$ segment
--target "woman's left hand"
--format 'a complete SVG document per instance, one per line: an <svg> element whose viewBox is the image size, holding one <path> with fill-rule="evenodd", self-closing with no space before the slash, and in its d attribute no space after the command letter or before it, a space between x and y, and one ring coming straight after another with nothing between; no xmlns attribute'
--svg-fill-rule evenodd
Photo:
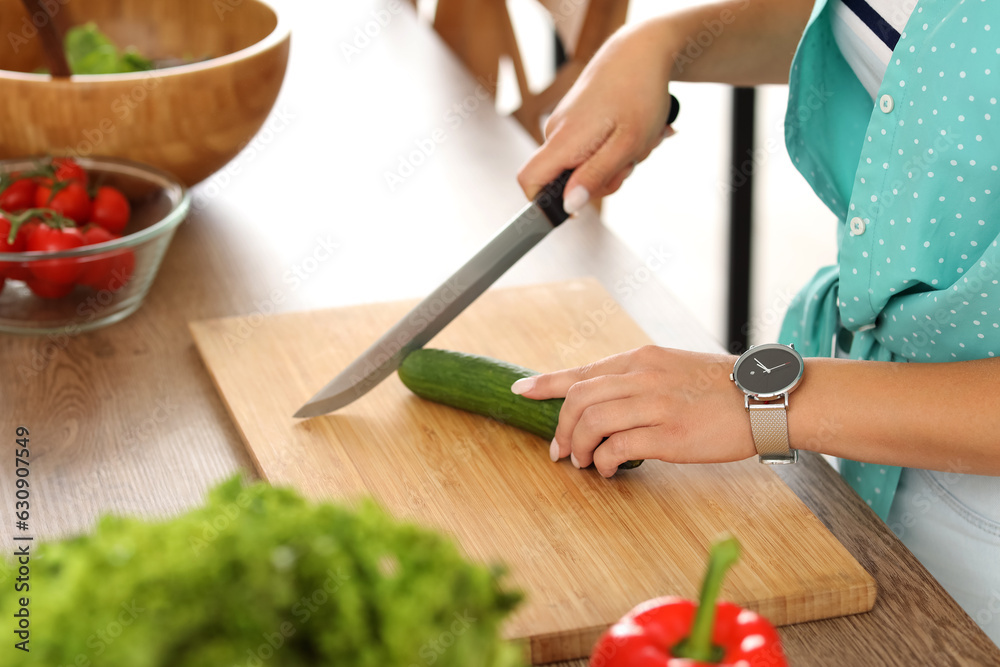
<svg viewBox="0 0 1000 667"><path fill-rule="evenodd" d="M593 463L602 476L611 477L620 465L628 460L655 459L676 463L706 463L742 460L756 454L742 393L729 378L735 358L731 356L690 352L652 346L646 346L580 367L540 375L520 380L513 385L512 391L536 400L565 397L550 455L554 462L569 455L575 467L584 468Z"/></svg>

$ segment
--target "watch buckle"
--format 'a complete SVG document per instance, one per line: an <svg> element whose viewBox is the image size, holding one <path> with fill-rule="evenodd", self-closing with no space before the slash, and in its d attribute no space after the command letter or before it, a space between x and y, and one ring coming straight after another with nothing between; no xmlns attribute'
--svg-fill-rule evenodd
<svg viewBox="0 0 1000 667"><path fill-rule="evenodd" d="M759 462L763 464L772 465L784 465L797 463L798 459L798 450L791 448L787 454L769 454L759 455Z"/></svg>
<svg viewBox="0 0 1000 667"><path fill-rule="evenodd" d="M759 396L752 396L749 394L744 394L745 402L745 408L749 413L751 406L751 398L756 402L752 406L754 409L783 409L787 410L789 397L787 392L778 397L773 397L769 400L759 398ZM783 399L779 402L778 398Z"/></svg>

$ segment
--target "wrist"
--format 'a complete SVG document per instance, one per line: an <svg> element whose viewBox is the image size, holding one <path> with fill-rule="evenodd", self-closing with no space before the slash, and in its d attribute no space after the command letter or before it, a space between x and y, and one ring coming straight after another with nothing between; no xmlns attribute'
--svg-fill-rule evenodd
<svg viewBox="0 0 1000 667"><path fill-rule="evenodd" d="M721 34L721 29L715 28L716 24L729 26L735 16L725 3L700 6L670 14L650 20L643 27L659 47L656 63L662 63L667 80L693 82L719 80L719 67L713 62L718 56L715 42ZM725 25L719 17L725 17Z"/></svg>
<svg viewBox="0 0 1000 667"><path fill-rule="evenodd" d="M649 46L646 50L649 57L648 61L652 66L661 68L663 78L666 82L677 80L683 74L684 66L678 67L678 63L683 59L684 52L687 47L690 36L685 28L685 22L681 16L672 14L648 20L636 26L633 38Z"/></svg>
<svg viewBox="0 0 1000 667"><path fill-rule="evenodd" d="M808 358L803 361L805 369L799 387L791 396L788 412L788 427L790 444L793 448L824 454L831 454L830 446L844 430L844 425L839 417L835 401L828 398L833 385L837 380L831 373L831 368L842 364L841 360L821 358Z"/></svg>
<svg viewBox="0 0 1000 667"><path fill-rule="evenodd" d="M666 15L645 20L632 25L627 25L618 30L601 48L598 55L606 52L613 55L614 60L628 63L628 67L638 67L648 70L657 70L658 80L662 81L665 87L672 78L674 58L683 47L684 42L673 15Z"/></svg>

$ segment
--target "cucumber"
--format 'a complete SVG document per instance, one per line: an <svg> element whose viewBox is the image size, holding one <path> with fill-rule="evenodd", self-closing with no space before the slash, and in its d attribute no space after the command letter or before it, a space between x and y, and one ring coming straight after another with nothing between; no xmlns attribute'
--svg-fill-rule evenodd
<svg viewBox="0 0 1000 667"><path fill-rule="evenodd" d="M555 436L559 413L565 399L534 400L512 393L509 388L516 380L536 375L535 371L488 357L447 350L425 348L412 351L404 358L398 370L400 381L415 394L425 399L482 415L537 435L550 442ZM625 470L637 467L643 461L629 461L618 467Z"/></svg>

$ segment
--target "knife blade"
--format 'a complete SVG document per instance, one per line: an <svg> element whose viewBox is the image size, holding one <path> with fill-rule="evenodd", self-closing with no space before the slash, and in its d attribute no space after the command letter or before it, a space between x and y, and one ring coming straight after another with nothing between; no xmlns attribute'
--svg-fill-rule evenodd
<svg viewBox="0 0 1000 667"><path fill-rule="evenodd" d="M292 415L296 418L309 418L329 413L349 404L366 393L397 369L405 356L428 342L544 237L569 217L563 209L563 192L573 170L569 168L544 187L534 199L522 209L469 260L441 285L432 292ZM679 103L671 94L671 108L666 125L673 123L679 110Z"/></svg>

